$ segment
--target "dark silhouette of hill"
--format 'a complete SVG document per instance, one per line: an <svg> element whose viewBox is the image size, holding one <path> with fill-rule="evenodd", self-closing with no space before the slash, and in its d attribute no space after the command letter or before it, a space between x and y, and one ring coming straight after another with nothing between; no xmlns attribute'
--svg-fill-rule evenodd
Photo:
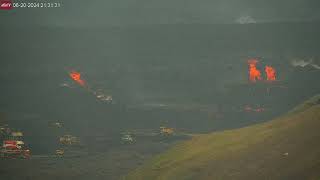
<svg viewBox="0 0 320 180"><path fill-rule="evenodd" d="M178 144L174 147L166 152L157 156L148 162L143 166L132 172L126 179L164 179L168 180L172 179L176 180L183 179L245 179L314 179L320 177L319 170L319 148L318 141L319 137L320 97L318 95L300 105L290 112L265 123L238 129L207 134L199 135L190 140Z"/></svg>

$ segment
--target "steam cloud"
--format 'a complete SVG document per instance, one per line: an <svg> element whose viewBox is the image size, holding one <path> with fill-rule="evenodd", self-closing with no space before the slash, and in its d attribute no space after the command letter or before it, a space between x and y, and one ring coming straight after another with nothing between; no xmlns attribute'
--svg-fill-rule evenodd
<svg viewBox="0 0 320 180"><path fill-rule="evenodd" d="M292 61L291 60L291 65L295 67L303 67L310 66L316 69L320 70L320 66L314 63L313 60L313 59L306 60L302 59L296 59Z"/></svg>
<svg viewBox="0 0 320 180"><path fill-rule="evenodd" d="M256 20L254 19L250 16L243 16L239 17L237 20L236 18L236 23L241 24L249 24L256 23Z"/></svg>

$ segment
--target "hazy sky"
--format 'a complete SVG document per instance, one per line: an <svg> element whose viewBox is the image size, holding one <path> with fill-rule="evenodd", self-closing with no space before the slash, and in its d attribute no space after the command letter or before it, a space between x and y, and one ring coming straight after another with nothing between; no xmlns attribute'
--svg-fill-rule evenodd
<svg viewBox="0 0 320 180"><path fill-rule="evenodd" d="M44 8L21 8L10 11L0 11L0 16L1 24L13 24L18 25L35 24L47 26L59 26L74 27L120 25L145 24L190 23L233 23L242 17L249 17L256 22L283 21L311 21L320 19L320 2L317 0L270 0L266 1L252 0L181 0L92 0L88 1L80 0L70 0L66 1L58 0L47 0L46 2L60 2L63 6L60 8L42 9ZM31 1L29 0L22 0L25 2Z"/></svg>

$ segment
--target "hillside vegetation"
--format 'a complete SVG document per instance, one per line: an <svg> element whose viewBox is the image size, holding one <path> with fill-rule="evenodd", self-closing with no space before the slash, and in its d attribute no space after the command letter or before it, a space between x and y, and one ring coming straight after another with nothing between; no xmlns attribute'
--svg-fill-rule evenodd
<svg viewBox="0 0 320 180"><path fill-rule="evenodd" d="M178 144L166 152L161 154L147 162L141 167L132 172L126 177L122 178L128 180L211 180L246 179L277 179L281 180L288 179L320 179L320 135L319 131L320 125L320 96L315 96L286 114L269 122L239 129L231 130L196 136L189 140Z"/></svg>

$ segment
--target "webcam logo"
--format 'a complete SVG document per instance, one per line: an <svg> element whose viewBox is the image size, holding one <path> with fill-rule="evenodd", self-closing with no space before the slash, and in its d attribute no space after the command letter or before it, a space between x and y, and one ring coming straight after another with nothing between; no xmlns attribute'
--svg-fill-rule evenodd
<svg viewBox="0 0 320 180"><path fill-rule="evenodd" d="M13 8L13 5L12 0L0 0L0 9L5 10L9 10Z"/></svg>

